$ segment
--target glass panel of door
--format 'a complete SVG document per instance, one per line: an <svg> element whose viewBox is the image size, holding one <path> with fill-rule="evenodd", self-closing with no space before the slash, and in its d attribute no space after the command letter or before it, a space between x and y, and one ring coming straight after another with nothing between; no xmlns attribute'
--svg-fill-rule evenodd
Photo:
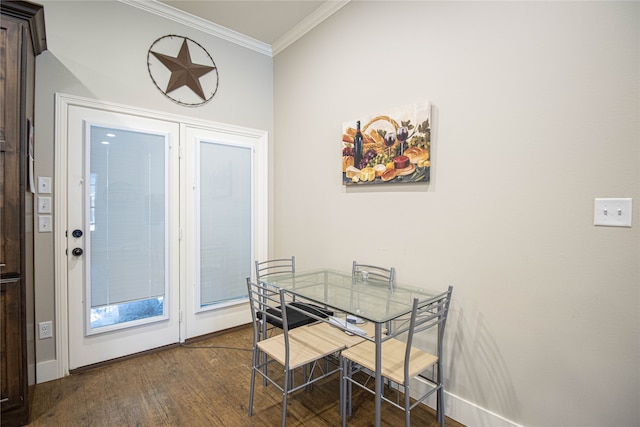
<svg viewBox="0 0 640 427"><path fill-rule="evenodd" d="M197 304L199 310L232 301L247 298L246 277L250 276L252 255L252 153L250 147L225 144L204 140L200 140L198 162L200 184L198 197L199 233L199 264L195 270L200 272L199 296Z"/></svg>
<svg viewBox="0 0 640 427"><path fill-rule="evenodd" d="M90 130L90 142L88 176L84 176L88 183L88 247L87 260L89 264L87 285L91 303L87 305L89 320L87 334L143 323L167 318L165 300L168 285L167 256L167 161L166 156L167 144L165 135L94 126Z"/></svg>

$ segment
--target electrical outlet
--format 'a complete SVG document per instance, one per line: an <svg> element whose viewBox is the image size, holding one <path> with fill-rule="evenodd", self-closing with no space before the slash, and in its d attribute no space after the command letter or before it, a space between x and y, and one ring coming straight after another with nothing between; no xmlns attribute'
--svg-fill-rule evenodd
<svg viewBox="0 0 640 427"><path fill-rule="evenodd" d="M53 321L44 321L46 322L41 322L38 324L39 328L39 338L42 339L49 338L53 337L52 322Z"/></svg>

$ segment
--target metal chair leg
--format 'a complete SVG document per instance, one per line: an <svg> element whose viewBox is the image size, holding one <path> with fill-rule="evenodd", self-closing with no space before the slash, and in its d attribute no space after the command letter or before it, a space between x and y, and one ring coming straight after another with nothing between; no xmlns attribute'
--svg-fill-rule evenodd
<svg viewBox="0 0 640 427"><path fill-rule="evenodd" d="M344 359L341 357L339 357L339 367L340 365L339 375L340 383L339 388L340 398L339 402L340 408L340 414L341 420L344 420L344 407L343 409L345 395L344 397L344 378L343 376L344 372L343 367L344 363Z"/></svg>
<svg viewBox="0 0 640 427"><path fill-rule="evenodd" d="M252 416L253 401L254 395L255 377L256 373L254 367L256 366L258 358L257 350L255 349L254 348L253 355L253 363L251 371L250 393L248 413L249 416Z"/></svg>
<svg viewBox="0 0 640 427"><path fill-rule="evenodd" d="M285 370L285 371L283 387L283 393L282 416L282 427L285 427L286 423L287 407L287 400L289 392L289 383L290 379L289 376L291 371L287 370Z"/></svg>
<svg viewBox="0 0 640 427"><path fill-rule="evenodd" d="M352 415L352 388L353 386L350 380L347 384L348 392L348 396L347 400L348 406L348 416L351 417ZM351 361L347 361L347 367L348 375L349 379L351 379L353 372L353 362Z"/></svg>
<svg viewBox="0 0 640 427"><path fill-rule="evenodd" d="M410 407L411 403L410 398L410 393L409 386L408 388L406 383L403 388L404 388L405 408L405 423L406 427L409 427L411 418L410 417Z"/></svg>
<svg viewBox="0 0 640 427"><path fill-rule="evenodd" d="M342 389L343 396L343 400L341 403L342 427L346 427L347 411L347 402L350 398L350 388L348 380L347 382L347 377L350 373L348 367L349 361L341 358L341 362L343 370L341 379L343 390Z"/></svg>

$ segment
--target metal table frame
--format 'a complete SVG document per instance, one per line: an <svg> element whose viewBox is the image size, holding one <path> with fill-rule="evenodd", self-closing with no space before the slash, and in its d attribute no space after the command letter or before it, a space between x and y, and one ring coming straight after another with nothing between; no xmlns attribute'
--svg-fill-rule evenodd
<svg viewBox="0 0 640 427"><path fill-rule="evenodd" d="M352 273L329 269L318 269L274 276L263 280L271 285L284 289L295 299L301 299L330 308L330 309L359 317L375 325L375 339L364 335L363 338L374 341L376 350L375 365L375 426L379 427L381 420L381 408L383 384L381 374L381 345L383 341L393 336L393 331L387 330L383 337L383 324L389 324L393 320L411 313L413 299L417 297L424 299L436 296L439 292L400 285L390 289L387 284L375 283L359 277L352 277Z"/></svg>

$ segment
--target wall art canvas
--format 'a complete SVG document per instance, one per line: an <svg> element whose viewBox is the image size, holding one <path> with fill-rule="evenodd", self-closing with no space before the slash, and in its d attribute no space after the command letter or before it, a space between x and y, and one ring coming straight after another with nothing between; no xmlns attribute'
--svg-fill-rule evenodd
<svg viewBox="0 0 640 427"><path fill-rule="evenodd" d="M376 115L348 121L342 124L342 172L343 184L352 185L388 184L429 182L431 161L430 156L431 140L430 136L431 116L431 104L427 100ZM362 141L361 147L356 136L358 120L360 122Z"/></svg>

